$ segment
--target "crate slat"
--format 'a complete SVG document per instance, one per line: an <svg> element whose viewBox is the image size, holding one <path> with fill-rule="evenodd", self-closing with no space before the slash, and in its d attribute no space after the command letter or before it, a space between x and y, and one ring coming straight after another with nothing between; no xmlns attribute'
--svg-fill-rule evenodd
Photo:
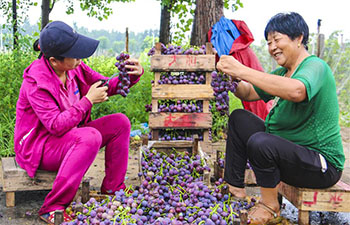
<svg viewBox="0 0 350 225"><path fill-rule="evenodd" d="M182 84L177 85L166 84L162 85L157 85L152 87L152 99L171 99L192 100L207 100L214 99L214 92L211 86L207 85L188 85Z"/></svg>
<svg viewBox="0 0 350 225"><path fill-rule="evenodd" d="M211 128L212 124L212 118L210 113L149 113L149 127L152 128L176 128L187 129L185 128L194 129L207 129Z"/></svg>
<svg viewBox="0 0 350 225"><path fill-rule="evenodd" d="M215 71L215 55L153 55L151 58L151 68L150 66L152 72L164 72L189 71L193 72L210 71Z"/></svg>

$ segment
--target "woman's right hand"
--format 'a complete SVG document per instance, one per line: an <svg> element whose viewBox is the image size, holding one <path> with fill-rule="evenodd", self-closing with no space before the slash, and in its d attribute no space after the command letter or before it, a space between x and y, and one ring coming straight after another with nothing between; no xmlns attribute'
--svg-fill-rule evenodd
<svg viewBox="0 0 350 225"><path fill-rule="evenodd" d="M103 102L108 100L107 92L108 88L108 86L105 86L99 87L102 83L102 81L97 81L99 82L94 83L90 88L86 96L90 101L92 104L99 103Z"/></svg>

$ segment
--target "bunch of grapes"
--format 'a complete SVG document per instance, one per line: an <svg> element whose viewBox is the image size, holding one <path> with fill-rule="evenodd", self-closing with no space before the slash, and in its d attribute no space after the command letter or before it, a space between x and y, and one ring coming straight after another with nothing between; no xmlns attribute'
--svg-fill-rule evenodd
<svg viewBox="0 0 350 225"><path fill-rule="evenodd" d="M228 115L229 113L229 98L228 91L230 91L233 93L235 92L238 85L238 81L232 81L232 78L229 76L220 72L218 73L217 71L213 71L211 75L212 75L212 79L211 86L213 87L216 104L215 102L216 111L217 109L221 114L222 115Z"/></svg>
<svg viewBox="0 0 350 225"><path fill-rule="evenodd" d="M224 168L225 166L225 153L224 152L220 152L218 155L218 160L217 158L218 165L220 168Z"/></svg>
<svg viewBox="0 0 350 225"><path fill-rule="evenodd" d="M161 54L164 55L201 55L206 54L206 46L204 45L203 44L200 48L192 47L188 49L184 50L181 46L177 46L170 44L169 43L166 47L162 42L161 47ZM148 55L149 56L151 56L155 54L155 47L153 47L149 50Z"/></svg>
<svg viewBox="0 0 350 225"><path fill-rule="evenodd" d="M146 104L145 107L145 111L147 112L151 112L152 110L152 104Z"/></svg>
<svg viewBox="0 0 350 225"><path fill-rule="evenodd" d="M162 73L160 78L158 81L159 84L176 84L205 84L205 75L202 73L189 72L183 73L179 73L177 74L169 72L167 73Z"/></svg>
<svg viewBox="0 0 350 225"><path fill-rule="evenodd" d="M117 94L119 94L123 96L124 97L126 97L129 92L130 80L130 78L127 72L130 71L124 66L129 65L133 65L133 63L126 61L130 56L126 53L122 53L116 57L117 62L115 64L119 71L119 79L120 83L118 85Z"/></svg>
<svg viewBox="0 0 350 225"><path fill-rule="evenodd" d="M80 225L95 224L103 225L126 224L141 225L148 224L161 225L165 224L178 225L220 224L221 225L232 224L234 219L238 217L239 211L243 209L247 210L254 206L256 200L253 197L250 201L242 202L234 201L229 193L225 194L220 191L227 187L221 178L215 182L212 189L203 183L203 173L210 170L199 156L190 156L188 152L172 152L168 154L157 152L155 149L143 148L141 162L142 171L138 174L143 180L141 185L134 188L130 187L125 191L122 190L115 192L114 196L108 196L100 202L93 198L83 205L82 212L76 212L74 216L75 220L70 223L64 223L65 225L70 224ZM73 202L72 206L73 210L78 204Z"/></svg>
<svg viewBox="0 0 350 225"><path fill-rule="evenodd" d="M192 141L193 139L193 135L197 134L199 138L199 140L203 141L203 130L195 129L185 129L187 130L181 129L161 129L159 133L159 140L164 141L170 141L181 140Z"/></svg>

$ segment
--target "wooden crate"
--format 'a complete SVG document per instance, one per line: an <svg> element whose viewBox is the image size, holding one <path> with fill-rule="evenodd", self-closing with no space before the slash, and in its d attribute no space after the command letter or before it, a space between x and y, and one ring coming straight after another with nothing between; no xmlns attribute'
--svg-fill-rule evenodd
<svg viewBox="0 0 350 225"><path fill-rule="evenodd" d="M342 212L350 212L350 183L349 174L343 173L342 179L338 183L332 187L327 189L317 189L299 188L291 186L282 182L279 185L278 190L279 188L280 200L282 196L283 196L295 206L298 210L298 225L305 225L309 224L309 211L319 211Z"/></svg>
<svg viewBox="0 0 350 225"><path fill-rule="evenodd" d="M211 72L215 70L215 56L213 53L211 44L207 42L206 49L207 55L161 55L161 43L157 43L155 47L156 50L155 54L151 58L151 71L155 73L155 79L152 88L152 111L149 115L149 126L152 133L152 140L159 140L159 130L168 128L179 129L198 129L203 130L203 142L209 142L209 130L212 125L212 119L209 108L209 101L214 98L214 93L211 84ZM158 100L176 100L199 100L203 101L203 113L158 113ZM206 83L193 85L185 84L164 84L160 85L158 82L161 76L161 72L205 72Z"/></svg>
<svg viewBox="0 0 350 225"><path fill-rule="evenodd" d="M51 172L38 170L35 177L33 179L28 176L26 171L21 168L16 162L14 157L9 157L5 158L2 158L2 168L3 186L3 190L6 194L6 206L11 207L15 206L15 191L23 191L46 190L51 190L54 179L55 180L57 173L55 172Z"/></svg>

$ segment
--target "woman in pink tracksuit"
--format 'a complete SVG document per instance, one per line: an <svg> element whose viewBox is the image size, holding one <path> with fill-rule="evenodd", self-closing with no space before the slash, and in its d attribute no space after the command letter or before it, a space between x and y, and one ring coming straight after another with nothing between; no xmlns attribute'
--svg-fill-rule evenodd
<svg viewBox="0 0 350 225"><path fill-rule="evenodd" d="M49 223L53 222L52 212L56 210L64 210L72 201L84 175L94 160L100 148L105 146L105 176L101 188L102 193L111 194L120 189L125 189L124 179L127 168L130 128L130 121L124 114L118 113L110 115L91 121L90 115L93 104L106 101L109 96L116 94L120 82L117 77L110 80L109 85L100 87L102 80L109 79L94 71L80 60L92 56L100 42L76 33L71 27L61 21L54 21L46 26L40 33L39 46L43 56L36 60L24 71L23 80L17 104L14 142L15 146L16 160L21 167L26 170L30 177L34 177L37 169L52 171L59 171L53 185L52 190L47 196L39 212L42 219ZM137 60L129 59L134 65L125 66L130 70L129 74L131 86L138 82L144 70Z"/></svg>

